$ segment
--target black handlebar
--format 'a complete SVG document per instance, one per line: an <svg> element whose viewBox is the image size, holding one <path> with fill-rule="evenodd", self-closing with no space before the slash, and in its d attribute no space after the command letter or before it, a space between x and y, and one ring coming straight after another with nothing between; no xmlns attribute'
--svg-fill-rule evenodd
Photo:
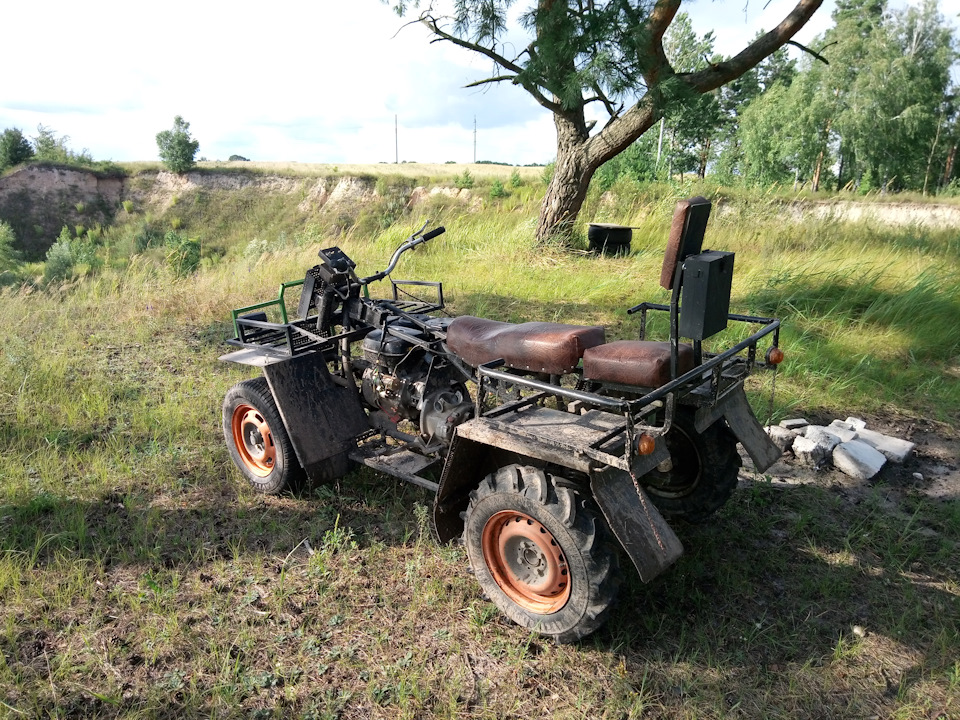
<svg viewBox="0 0 960 720"><path fill-rule="evenodd" d="M445 227L439 226L421 236L419 235L425 228L428 223L425 223L423 227L418 231L412 234L394 253L388 266L385 270L365 278L359 279L360 285L366 285L372 282L378 281L383 279L389 275L395 267L402 253L430 240L439 235L445 233Z"/></svg>
<svg viewBox="0 0 960 720"><path fill-rule="evenodd" d="M439 226L423 235L421 239L424 242L428 241L444 233L445 231L445 226Z"/></svg>

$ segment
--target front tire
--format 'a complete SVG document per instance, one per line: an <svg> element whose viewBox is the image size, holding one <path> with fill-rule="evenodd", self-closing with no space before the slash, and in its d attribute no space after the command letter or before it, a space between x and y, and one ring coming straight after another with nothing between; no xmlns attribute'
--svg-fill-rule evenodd
<svg viewBox="0 0 960 720"><path fill-rule="evenodd" d="M482 588L498 608L517 624L561 642L573 642L591 633L603 624L619 588L617 555L604 522L593 504L539 469L527 466L510 465L486 477L472 493L465 517L463 539L472 568Z"/></svg>
<svg viewBox="0 0 960 720"><path fill-rule="evenodd" d="M694 413L686 408L677 408L677 413L671 428L666 437L666 444L671 456L669 469L656 468L640 480L660 512L667 517L679 517L694 523L703 522L727 502L738 483L738 472L742 462L736 447L737 441L722 419L717 421L701 433L697 432L694 423Z"/></svg>
<svg viewBox="0 0 960 720"><path fill-rule="evenodd" d="M255 490L262 493L274 495L293 488L301 482L304 476L266 380L262 377L239 383L229 390L224 399L222 413L223 431L227 447L233 462Z"/></svg>

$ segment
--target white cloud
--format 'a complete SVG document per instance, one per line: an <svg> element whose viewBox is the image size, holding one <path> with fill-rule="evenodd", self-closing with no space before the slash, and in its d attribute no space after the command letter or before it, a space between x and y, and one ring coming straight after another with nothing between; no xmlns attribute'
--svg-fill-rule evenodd
<svg viewBox="0 0 960 720"><path fill-rule="evenodd" d="M477 121L477 158L519 163L546 162L555 155L553 119L521 89L507 84L465 89L466 84L490 75L490 62L445 43L429 43L424 27L407 25L378 0L356 0L352 2L275 0L269 4L250 5L174 0L161 4L132 4L118 0L50 0L38 7L19 0L4 9L6 28L42 28L38 33L7 33L0 47L0 64L7 69L0 91L0 128L15 126L32 136L39 122L70 138L74 149L86 148L98 159L143 160L156 158L155 136L179 114L189 121L202 155L214 160L236 153L253 159L343 162L393 161L395 116L399 119L400 159L434 162L473 160L473 122ZM737 3L702 1L684 4L699 33L714 28L719 50L735 53L761 27L769 29L787 13L794 0L778 0ZM802 37L808 38L830 25L831 3L825 4ZM944 12L955 16L960 0L943 0ZM516 33L512 42L523 43L522 34Z"/></svg>

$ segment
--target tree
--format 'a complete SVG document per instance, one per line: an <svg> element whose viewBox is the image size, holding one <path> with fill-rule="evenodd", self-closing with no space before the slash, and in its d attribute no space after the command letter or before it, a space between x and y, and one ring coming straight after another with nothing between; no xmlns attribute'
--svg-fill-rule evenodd
<svg viewBox="0 0 960 720"><path fill-rule="evenodd" d="M18 128L7 128L0 136L0 171L20 164L29 160L35 155L30 143Z"/></svg>
<svg viewBox="0 0 960 720"><path fill-rule="evenodd" d="M160 157L169 170L176 173L183 173L195 167L195 158L199 148L199 142L192 139L189 129L190 125L179 115L174 118L173 129L159 132L156 137Z"/></svg>
<svg viewBox="0 0 960 720"><path fill-rule="evenodd" d="M74 163L84 165L89 165L93 163L93 159L85 149L78 153L70 149L68 145L70 138L66 135L58 137L53 129L39 124L37 128L37 135L32 139L35 150L35 159L44 162L66 164Z"/></svg>
<svg viewBox="0 0 960 720"><path fill-rule="evenodd" d="M520 20L530 40L517 55L506 55L515 44L499 42L507 30L507 12L516 0L456 0L452 20L436 16L428 9L418 17L435 38L479 54L495 63L494 75L471 83L471 87L506 81L520 86L553 115L557 134L556 166L542 205L536 233L538 240L567 229L576 219L596 169L631 145L681 99L708 93L746 73L788 42L820 6L823 0L801 0L776 28L751 43L737 55L692 72L677 72L664 51L664 35L678 13L681 0L591 0L530 0ZM594 102L603 107L610 119L591 136L584 110ZM401 14L420 5L418 0L386 0Z"/></svg>

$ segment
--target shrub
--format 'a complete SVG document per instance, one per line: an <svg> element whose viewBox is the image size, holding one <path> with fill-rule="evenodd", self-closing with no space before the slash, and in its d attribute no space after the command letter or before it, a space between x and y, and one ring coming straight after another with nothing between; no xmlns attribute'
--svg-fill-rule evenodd
<svg viewBox="0 0 960 720"><path fill-rule="evenodd" d="M229 155L228 162L236 162L240 161L245 162L249 162L249 159L243 156L237 154Z"/></svg>
<svg viewBox="0 0 960 720"><path fill-rule="evenodd" d="M506 197L507 193L502 182L498 179L495 179L491 187L490 194L490 198L499 198Z"/></svg>
<svg viewBox="0 0 960 720"><path fill-rule="evenodd" d="M455 176L454 181L457 188L464 189L469 189L474 187L475 183L474 179L470 173L469 169L465 169L462 175Z"/></svg>
<svg viewBox="0 0 960 720"><path fill-rule="evenodd" d="M192 138L189 131L190 124L179 115L174 118L173 129L161 131L156 137L160 157L169 170L176 173L185 173L196 165L195 159L200 143Z"/></svg>
<svg viewBox="0 0 960 720"><path fill-rule="evenodd" d="M0 219L0 272L10 269L19 262L20 256L13 246L15 242L15 233L11 226Z"/></svg>
<svg viewBox="0 0 960 720"><path fill-rule="evenodd" d="M69 229L64 226L56 242L51 246L46 255L46 262L44 268L44 277L47 282L67 279L72 276L75 262L73 251L73 244Z"/></svg>
<svg viewBox="0 0 960 720"><path fill-rule="evenodd" d="M515 169L512 173L510 177L510 187L517 188L522 186L523 182L518 170Z"/></svg>

